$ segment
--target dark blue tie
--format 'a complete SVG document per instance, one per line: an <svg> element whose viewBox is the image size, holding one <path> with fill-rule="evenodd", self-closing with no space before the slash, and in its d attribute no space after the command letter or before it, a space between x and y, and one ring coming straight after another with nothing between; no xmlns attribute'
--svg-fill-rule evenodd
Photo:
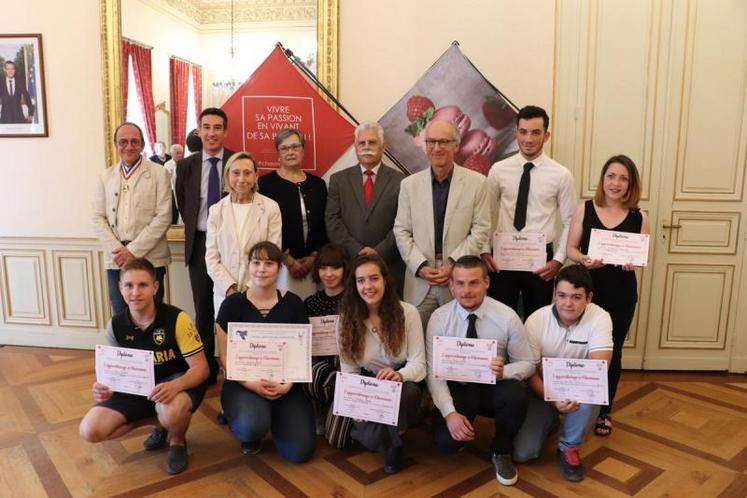
<svg viewBox="0 0 747 498"><path fill-rule="evenodd" d="M207 201L207 206L208 208L220 200L220 178L218 170L218 163L220 159L216 157L209 157L208 160L211 164L211 168L209 174Z"/></svg>

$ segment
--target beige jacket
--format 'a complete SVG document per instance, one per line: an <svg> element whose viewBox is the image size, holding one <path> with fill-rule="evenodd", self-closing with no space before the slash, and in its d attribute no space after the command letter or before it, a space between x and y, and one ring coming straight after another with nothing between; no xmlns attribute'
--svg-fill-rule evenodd
<svg viewBox="0 0 747 498"><path fill-rule="evenodd" d="M171 258L166 235L171 219L171 187L169 174L163 167L144 159L128 182L131 190L129 195L134 196L130 205L129 220L136 235L126 247L134 256L147 258L155 267L162 267L170 264ZM96 188L93 204L93 228L102 244L107 269L118 269L112 258L112 251L122 246L121 239L117 231L117 218L120 213L121 176L118 164L100 173Z"/></svg>

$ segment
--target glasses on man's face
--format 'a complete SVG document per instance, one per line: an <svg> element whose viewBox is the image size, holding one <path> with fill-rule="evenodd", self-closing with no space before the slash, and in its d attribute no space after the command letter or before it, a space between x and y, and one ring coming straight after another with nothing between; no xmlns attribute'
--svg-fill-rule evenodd
<svg viewBox="0 0 747 498"><path fill-rule="evenodd" d="M283 153L287 153L291 151L296 151L301 150L303 146L299 143L295 143L295 144L286 145L282 145L278 147L279 152L285 154Z"/></svg>
<svg viewBox="0 0 747 498"><path fill-rule="evenodd" d="M142 142L139 138L134 138L130 139L121 139L117 140L117 145L120 147L126 147L128 144L134 147L136 147L140 146Z"/></svg>
<svg viewBox="0 0 747 498"><path fill-rule="evenodd" d="M426 139L425 141L426 147L430 148L434 148L437 145L442 148L452 143L457 142L453 139Z"/></svg>

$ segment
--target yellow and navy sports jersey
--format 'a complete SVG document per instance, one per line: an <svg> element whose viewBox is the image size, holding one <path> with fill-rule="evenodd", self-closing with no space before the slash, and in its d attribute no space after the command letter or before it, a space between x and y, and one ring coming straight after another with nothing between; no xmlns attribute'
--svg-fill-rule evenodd
<svg viewBox="0 0 747 498"><path fill-rule="evenodd" d="M139 329L132 321L128 310L113 317L109 324L106 334L110 344L115 346L154 351L155 378L156 384L173 374L186 372L190 367L184 359L203 351L203 346L198 332L191 318L183 311L176 307L163 303L156 303L156 316L152 324L144 331Z"/></svg>

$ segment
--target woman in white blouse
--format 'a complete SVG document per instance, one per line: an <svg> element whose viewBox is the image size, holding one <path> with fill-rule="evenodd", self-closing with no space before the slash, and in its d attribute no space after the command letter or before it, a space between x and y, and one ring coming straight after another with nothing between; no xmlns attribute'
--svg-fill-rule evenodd
<svg viewBox="0 0 747 498"><path fill-rule="evenodd" d="M400 471L402 464L402 433L416 420L421 398L421 382L426 376L426 364L423 333L419 314L415 307L400 300L386 265L378 255L357 256L352 268L350 280L344 292L341 304L341 323L338 339L342 372L358 374L403 383L397 427L372 422L356 421L351 436L370 450L383 452L385 456L384 472L392 474Z"/></svg>
<svg viewBox="0 0 747 498"><path fill-rule="evenodd" d="M216 316L224 299L235 292L244 292L249 285L250 276L248 271L249 249L260 241L269 241L281 246L281 216L278 204L271 199L258 193L258 178L256 162L250 153L239 152L232 155L227 162L223 177L224 191L230 194L209 208L206 238L206 260L207 270L214 283L214 303Z"/></svg>

